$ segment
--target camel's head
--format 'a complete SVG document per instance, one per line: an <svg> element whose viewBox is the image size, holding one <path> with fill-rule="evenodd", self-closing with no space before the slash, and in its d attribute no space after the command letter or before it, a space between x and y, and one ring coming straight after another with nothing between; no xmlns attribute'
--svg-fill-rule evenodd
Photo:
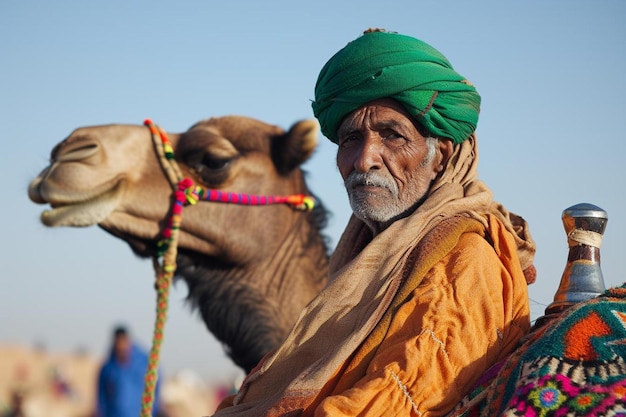
<svg viewBox="0 0 626 417"><path fill-rule="evenodd" d="M248 371L268 352L282 341L303 307L318 293L327 280L327 249L320 228L325 224L326 212L320 204L312 213L304 213L285 205L249 206L202 201L183 209L178 244L177 273L186 279L192 304L198 307L208 328L225 345L234 361ZM159 161L150 128L137 125L108 125L79 128L52 150L50 163L29 186L29 196L33 202L51 205L40 217L46 226L88 226L96 224L125 241L141 256L154 256L171 210L174 197L172 188ZM295 123L288 131L250 118L235 116L200 121L183 134L168 134L177 163L183 175L204 188L253 195L274 195L309 194L300 165L310 157L317 143L317 122L310 120Z"/></svg>
<svg viewBox="0 0 626 417"><path fill-rule="evenodd" d="M49 204L51 208L42 213L41 220L46 226L88 226L97 224L129 243L135 252L143 256L154 255L157 242L172 201L172 190L157 159L149 128L137 125L106 125L79 128L52 150L50 163L29 186L29 198L36 203ZM296 123L287 131L251 118L228 116L200 121L183 134L168 134L174 150L176 159L184 174L206 188L262 195L282 195L308 192L299 166L310 157L317 143L317 123L311 119ZM228 263L248 262L274 244L305 215L285 206L249 207L207 202L202 202L184 209L179 244L182 249L218 258Z"/></svg>

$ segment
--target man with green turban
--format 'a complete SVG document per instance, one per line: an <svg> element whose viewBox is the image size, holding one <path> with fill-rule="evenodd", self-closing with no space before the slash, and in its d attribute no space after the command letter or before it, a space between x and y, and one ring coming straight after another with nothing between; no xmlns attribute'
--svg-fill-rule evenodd
<svg viewBox="0 0 626 417"><path fill-rule="evenodd" d="M337 165L345 184L353 214L330 261L330 284L306 307L284 343L267 357L248 375L237 394L221 403L216 416L436 416L448 414L491 366L505 358L530 328L527 284L534 280L534 246L524 220L493 201L491 190L477 178L477 150L474 132L478 118L480 98L474 87L454 70L446 58L431 46L408 36L371 29L334 55L320 71L312 107L325 136L338 144Z"/></svg>
<svg viewBox="0 0 626 417"><path fill-rule="evenodd" d="M408 36L377 31L370 31L334 55L321 70L315 90L314 112L320 123L323 134L337 144L336 131L344 116L366 103L379 98L393 98L402 104L411 115L432 134L438 137L451 139L455 143L461 143L474 132L478 120L480 97L473 85L454 70L449 62L442 54L426 43Z"/></svg>

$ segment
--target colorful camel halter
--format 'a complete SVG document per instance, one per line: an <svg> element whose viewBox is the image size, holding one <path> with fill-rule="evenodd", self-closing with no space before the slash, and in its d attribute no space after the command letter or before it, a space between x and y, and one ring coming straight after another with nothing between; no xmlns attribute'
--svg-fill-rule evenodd
<svg viewBox="0 0 626 417"><path fill-rule="evenodd" d="M245 205L256 205L285 204L301 211L311 211L315 205L312 197L300 194L285 196L264 196L227 192L209 189L194 184L192 179L184 177L174 158L174 152L166 133L149 119L145 119L144 123L150 130L156 152L162 168L174 191L173 203L169 217L158 244L157 255L153 260L156 278L157 304L155 325L142 398L142 404L141 417L148 417L152 416L159 360L165 322L167 317L168 300L170 285L176 269L177 246L180 226L182 221L182 208L187 205L193 205L200 201L207 201Z"/></svg>

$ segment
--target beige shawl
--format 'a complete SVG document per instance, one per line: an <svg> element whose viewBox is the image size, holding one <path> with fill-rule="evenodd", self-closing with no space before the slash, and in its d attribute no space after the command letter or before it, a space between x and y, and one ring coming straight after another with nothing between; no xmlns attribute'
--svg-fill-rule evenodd
<svg viewBox="0 0 626 417"><path fill-rule="evenodd" d="M434 182L424 203L410 216L396 221L384 231L372 239L368 228L359 220L352 216L331 260L331 281L323 291L305 308L285 342L256 369L250 373L234 400L234 406L221 410L217 416L261 416L278 403L288 403L290 398L314 397L365 340L386 312L401 284L403 270L409 254L426 234L444 219L460 214L477 220L487 228L483 214L495 213L517 239L519 256L523 269L531 269L534 246L522 219L509 213L501 206L493 202L491 191L477 177L477 153L475 137L472 137L456 147L441 176Z"/></svg>

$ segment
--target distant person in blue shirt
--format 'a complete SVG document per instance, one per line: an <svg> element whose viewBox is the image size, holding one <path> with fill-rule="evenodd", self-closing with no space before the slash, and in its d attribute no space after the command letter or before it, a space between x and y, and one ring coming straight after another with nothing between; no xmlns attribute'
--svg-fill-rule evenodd
<svg viewBox="0 0 626 417"><path fill-rule="evenodd" d="M148 365L148 354L133 342L125 326L119 326L114 329L112 345L110 356L101 368L98 379L98 390L97 417L136 417L140 415L144 385L144 375ZM158 404L160 384L157 380L153 415L158 416L162 415Z"/></svg>

